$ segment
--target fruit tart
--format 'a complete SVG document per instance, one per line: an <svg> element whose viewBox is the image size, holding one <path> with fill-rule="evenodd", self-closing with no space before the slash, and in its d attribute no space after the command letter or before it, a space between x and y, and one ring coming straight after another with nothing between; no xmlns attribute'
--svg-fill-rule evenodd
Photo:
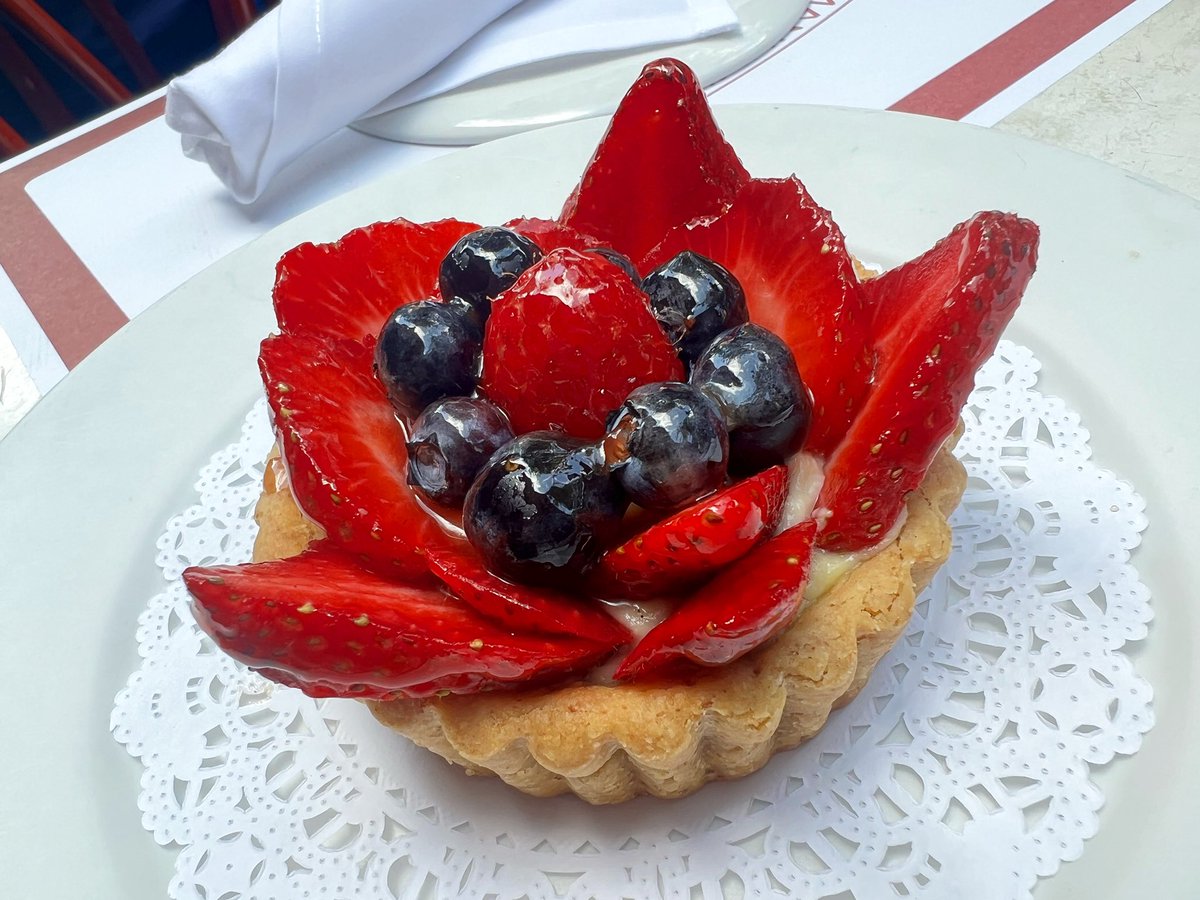
<svg viewBox="0 0 1200 900"><path fill-rule="evenodd" d="M710 780L743 776L818 731L834 708L851 700L909 621L915 598L950 552L948 516L961 498L965 473L950 451L975 371L992 352L1036 265L1038 228L1014 215L986 211L959 225L922 257L872 278L856 267L838 227L797 179L752 179L718 129L692 72L674 60L649 64L627 95L557 220L518 219L496 226L450 220L421 224L399 219L363 227L328 245L301 244L279 260L273 296L280 331L262 342L260 366L278 438L256 514L261 529L253 563L186 570L198 622L225 651L268 677L317 697L354 697L369 704L380 721L474 774L492 774L536 796L572 792L593 803L686 795Z"/></svg>

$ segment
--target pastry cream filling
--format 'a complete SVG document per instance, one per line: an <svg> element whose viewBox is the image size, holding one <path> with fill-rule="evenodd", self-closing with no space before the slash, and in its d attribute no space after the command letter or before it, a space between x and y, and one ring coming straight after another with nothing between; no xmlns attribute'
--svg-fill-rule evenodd
<svg viewBox="0 0 1200 900"><path fill-rule="evenodd" d="M815 507L825 478L821 457L800 451L787 460L789 475L785 505L776 534L813 517L819 521L828 517L828 511ZM829 591L849 572L889 544L903 527L907 515L904 510L898 520L876 544L858 551L839 553L813 549L810 572L804 594L805 602L812 602ZM599 600L605 611L627 628L634 638L630 648L665 619L675 607L675 599L664 598L652 600ZM281 457L274 450L267 461L264 487L268 493L290 488L286 467ZM627 653L618 653L588 674L587 680L594 683L614 684L612 676ZM423 504L430 514L450 533L460 538L464 537L461 528L448 521L436 511Z"/></svg>
<svg viewBox="0 0 1200 900"><path fill-rule="evenodd" d="M616 683L613 677L616 670L632 648L647 634L670 614L675 605L673 601L661 599L641 601L626 600L600 601L605 611L628 629L634 639L622 652L616 653L606 661L589 672L586 680L593 683L612 685Z"/></svg>
<svg viewBox="0 0 1200 900"><path fill-rule="evenodd" d="M815 506L823 484L824 472L821 459L813 454L801 452L788 459L789 477L788 492L783 515L777 533L811 518L821 523L829 517L829 511ZM903 511L899 519L880 541L870 547L848 553L838 553L814 549L811 562L809 578L805 591L805 601L812 601L827 593L843 576L884 547L898 534L906 517Z"/></svg>
<svg viewBox="0 0 1200 900"><path fill-rule="evenodd" d="M789 478L784 509L776 534L811 518L820 519L829 515L815 506L823 484L824 472L822 460L817 455L801 452L788 459ZM810 602L822 596L838 583L847 573L888 544L901 529L904 515L877 544L862 550L846 553L836 553L814 549L805 594L805 602ZM674 607L675 601L665 598L646 601L627 600L601 601L603 609L627 627L634 638L631 647L668 616ZM616 684L612 676L629 651L618 653L589 673L585 680L599 684Z"/></svg>
<svg viewBox="0 0 1200 900"><path fill-rule="evenodd" d="M787 462L789 477L786 499L783 514L775 533L783 531L813 517L815 505L824 481L824 471L821 459L814 454L802 452L797 452Z"/></svg>

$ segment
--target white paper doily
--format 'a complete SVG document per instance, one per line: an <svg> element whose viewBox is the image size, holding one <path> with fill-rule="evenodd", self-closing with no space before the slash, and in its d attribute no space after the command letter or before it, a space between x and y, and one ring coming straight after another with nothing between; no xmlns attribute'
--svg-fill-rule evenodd
<svg viewBox="0 0 1200 900"><path fill-rule="evenodd" d="M1062 402L1035 391L1038 363L1028 350L1005 341L978 377L959 450L971 476L955 525L954 554L920 600L909 628L858 697L809 742L741 781L710 785L682 801L639 800L613 808L593 808L571 797L540 800L523 796L494 779L472 778L382 727L355 701L315 701L249 673L218 650L195 626L178 576L187 565L237 562L249 557L255 527L251 515L271 434L263 401L248 416L240 442L216 454L197 482L201 501L171 520L156 546L167 587L151 600L136 635L144 662L115 700L112 733L145 767L138 804L156 841L180 847L169 895L174 898L396 898L422 896L510 898L705 898L791 896L810 898L1024 898L1036 881L1082 853L1103 801L1088 768L1136 751L1153 721L1150 686L1135 674L1122 645L1144 638L1151 615L1148 592L1127 560L1146 524L1142 501L1129 485L1091 463L1087 432Z"/></svg>

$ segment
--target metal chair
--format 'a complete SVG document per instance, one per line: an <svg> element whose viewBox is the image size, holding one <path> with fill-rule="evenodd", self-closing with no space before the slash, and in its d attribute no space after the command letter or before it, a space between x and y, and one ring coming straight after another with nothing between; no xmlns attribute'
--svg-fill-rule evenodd
<svg viewBox="0 0 1200 900"><path fill-rule="evenodd" d="M107 106L115 106L132 100L133 92L38 3L27 0L0 0L0 12L69 73L80 84ZM51 134L71 126L76 120L45 76L6 30L0 20L0 69L43 128ZM82 0L85 6L125 61L141 89L152 89L163 80L124 18L110 0ZM213 21L222 43L227 42L247 27L260 14L253 0L208 0Z"/></svg>
<svg viewBox="0 0 1200 900"><path fill-rule="evenodd" d="M4 119L0 117L0 156L5 157L15 155L27 149L27 144L18 132L9 125Z"/></svg>
<svg viewBox="0 0 1200 900"><path fill-rule="evenodd" d="M209 0L210 7L217 30L223 43L228 41L245 29L257 17L258 13L253 0Z"/></svg>

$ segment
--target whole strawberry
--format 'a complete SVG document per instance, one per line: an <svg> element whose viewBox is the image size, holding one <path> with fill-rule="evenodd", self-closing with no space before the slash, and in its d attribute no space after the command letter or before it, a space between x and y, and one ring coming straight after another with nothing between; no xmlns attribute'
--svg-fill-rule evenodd
<svg viewBox="0 0 1200 900"><path fill-rule="evenodd" d="M600 255L563 248L550 252L523 274L513 287L495 300L484 340L481 391L507 413L516 434L548 429L589 440L602 437L609 413L620 405L635 386L658 381L681 381L684 367L650 310L647 298L619 266Z"/></svg>

